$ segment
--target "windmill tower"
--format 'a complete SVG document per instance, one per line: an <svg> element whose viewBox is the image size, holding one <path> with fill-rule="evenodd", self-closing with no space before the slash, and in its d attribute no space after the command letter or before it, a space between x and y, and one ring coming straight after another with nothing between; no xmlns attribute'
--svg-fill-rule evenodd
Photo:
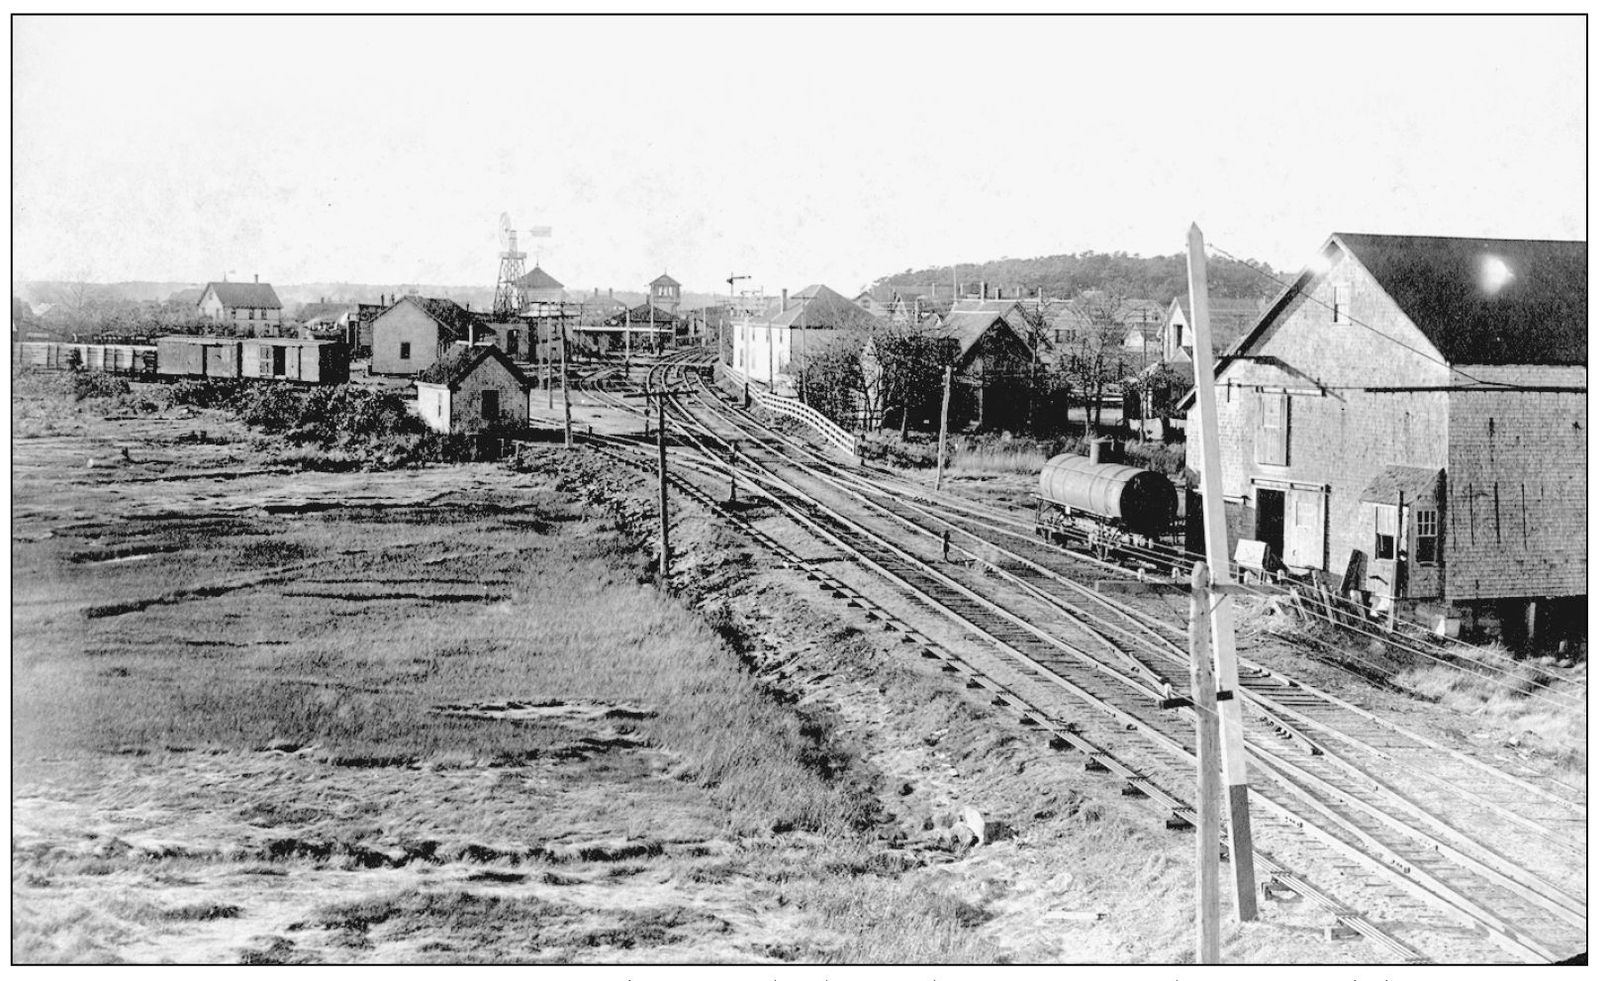
<svg viewBox="0 0 1607 981"><path fill-rule="evenodd" d="M512 318L524 309L523 297L517 282L524 274L524 260L527 254L517 250L517 233L508 214L504 211L500 218L500 235L507 249L502 252L497 283L493 301L492 312L494 319Z"/></svg>

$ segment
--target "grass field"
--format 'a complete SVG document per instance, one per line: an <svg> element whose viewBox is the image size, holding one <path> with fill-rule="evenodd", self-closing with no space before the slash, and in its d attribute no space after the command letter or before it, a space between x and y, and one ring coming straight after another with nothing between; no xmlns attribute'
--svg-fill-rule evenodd
<svg viewBox="0 0 1607 981"><path fill-rule="evenodd" d="M891 959L917 951L933 960L995 959L999 951L973 929L985 919L896 866L878 867L869 827L876 806L848 745L817 717L765 685L710 622L648 583L646 558L622 515L585 506L549 475L478 465L375 474L264 473L245 443L185 442L195 421L105 424L92 400L80 406L27 405L31 438L19 439L13 557L14 956L20 961L695 960Z"/></svg>

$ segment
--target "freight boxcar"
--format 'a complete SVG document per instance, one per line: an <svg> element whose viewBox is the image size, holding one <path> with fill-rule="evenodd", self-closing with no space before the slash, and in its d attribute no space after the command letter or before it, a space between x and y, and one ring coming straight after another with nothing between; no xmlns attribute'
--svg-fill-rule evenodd
<svg viewBox="0 0 1607 981"><path fill-rule="evenodd" d="M241 341L240 376L245 378L289 380L312 384L339 384L349 381L349 348L340 341L293 338L252 338Z"/></svg>
<svg viewBox="0 0 1607 981"><path fill-rule="evenodd" d="M181 335L160 337L157 342L157 373L162 376L226 379L238 379L241 375L241 340L235 338Z"/></svg>
<svg viewBox="0 0 1607 981"><path fill-rule="evenodd" d="M67 369L74 366L72 354L75 350L78 356L76 366L81 369L133 375L147 374L156 371L157 347L149 345L119 344L82 344L29 341L13 343L13 363L20 367L46 369Z"/></svg>
<svg viewBox="0 0 1607 981"><path fill-rule="evenodd" d="M1040 536L1059 544L1076 538L1087 543L1100 554L1122 544L1147 545L1169 533L1177 516L1177 491L1172 482L1160 473L1103 461L1100 456L1102 444L1096 440L1088 457L1067 453L1048 460L1040 475L1036 526Z"/></svg>

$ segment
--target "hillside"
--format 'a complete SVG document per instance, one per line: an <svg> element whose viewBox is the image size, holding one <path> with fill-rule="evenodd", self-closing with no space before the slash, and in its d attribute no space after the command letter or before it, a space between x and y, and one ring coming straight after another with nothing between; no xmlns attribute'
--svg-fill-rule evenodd
<svg viewBox="0 0 1607 981"><path fill-rule="evenodd" d="M1125 294L1164 303L1187 292L1187 271L1185 254L1144 257L1120 252L1110 253L1087 252L1031 258L1002 258L979 263L906 270L876 279L874 286L948 284L957 279L962 285L983 281L1013 289L1016 285L1033 294L1041 288L1046 296L1072 297L1086 290L1119 288ZM1276 273L1269 265L1251 260L1249 265L1220 258L1210 258L1206 268L1211 294L1224 297L1271 296L1294 276Z"/></svg>

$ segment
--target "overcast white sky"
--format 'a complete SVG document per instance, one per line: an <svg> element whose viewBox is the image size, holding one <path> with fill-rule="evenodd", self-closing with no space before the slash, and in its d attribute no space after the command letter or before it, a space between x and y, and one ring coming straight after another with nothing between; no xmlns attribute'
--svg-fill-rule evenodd
<svg viewBox="0 0 1607 981"><path fill-rule="evenodd" d="M666 269L692 289L723 292L729 272L748 273L772 291L820 281L850 295L875 277L909 267L1081 251L1179 252L1192 219L1224 249L1294 269L1334 230L1564 238L1585 237L1584 18L1529 18L565 19L58 19L13 19L13 278L209 280L228 272L275 282L495 283L498 213L511 211L517 227L555 226L541 263L568 285L636 288Z"/></svg>

